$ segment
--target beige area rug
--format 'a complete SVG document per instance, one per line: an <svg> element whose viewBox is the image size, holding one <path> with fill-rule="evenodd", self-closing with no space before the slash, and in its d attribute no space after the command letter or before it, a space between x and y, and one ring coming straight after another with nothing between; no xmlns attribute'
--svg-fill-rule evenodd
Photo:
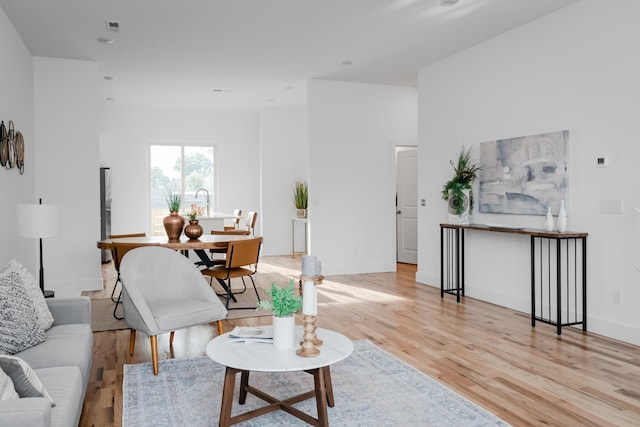
<svg viewBox="0 0 640 427"><path fill-rule="evenodd" d="M92 308L92 328L94 332L129 329L124 320L118 320L114 318L113 313L115 305L110 298L91 298ZM236 295L238 303L230 302L227 319L234 319L272 315L264 310L255 310L257 299L254 291L252 287L249 287L244 294ZM119 304L117 313L120 318L123 315L122 304ZM265 294L259 287L260 298L264 298ZM233 309L234 306L243 307L253 307L246 309ZM224 299L220 298L223 303L225 303Z"/></svg>

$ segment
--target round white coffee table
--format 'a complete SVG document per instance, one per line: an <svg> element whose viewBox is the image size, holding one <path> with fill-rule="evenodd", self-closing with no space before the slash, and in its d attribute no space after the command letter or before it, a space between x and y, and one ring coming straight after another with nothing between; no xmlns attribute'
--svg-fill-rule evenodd
<svg viewBox="0 0 640 427"><path fill-rule="evenodd" d="M334 331L318 328L316 332L317 337L323 341L319 355L314 357L301 357L296 355L297 348L289 350L276 350L272 344L258 343L228 342L228 333L215 338L206 345L206 355L216 362L226 366L219 425L228 426L280 409L285 411L313 425L328 426L327 405L334 407L334 400L329 366L346 358L353 352L353 343L345 336ZM256 388L249 385L249 371L273 372L306 371L314 376L314 390L281 401ZM244 404L248 392L267 402L269 405L232 417L231 414L236 377L237 372L241 373L239 404ZM317 419L293 407L292 405L315 396L318 415ZM301 327L296 327L296 340L299 341L302 337L303 332Z"/></svg>

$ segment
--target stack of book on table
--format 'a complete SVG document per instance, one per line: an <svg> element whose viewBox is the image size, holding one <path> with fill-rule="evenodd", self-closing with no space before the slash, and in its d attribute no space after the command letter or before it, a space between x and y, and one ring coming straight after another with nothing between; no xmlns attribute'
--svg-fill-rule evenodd
<svg viewBox="0 0 640 427"><path fill-rule="evenodd" d="M247 342L268 343L273 344L273 339L272 326L248 326L246 327L235 327L233 331L229 334L228 339L229 342Z"/></svg>

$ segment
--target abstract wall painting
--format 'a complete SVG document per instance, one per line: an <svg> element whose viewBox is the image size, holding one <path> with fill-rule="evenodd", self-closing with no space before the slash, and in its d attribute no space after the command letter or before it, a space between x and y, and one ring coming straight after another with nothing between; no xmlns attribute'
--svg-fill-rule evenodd
<svg viewBox="0 0 640 427"><path fill-rule="evenodd" d="M568 146L569 130L556 132L484 142L480 144L480 163L482 167L479 176L479 211L485 213L497 213L531 215L545 215L549 206L553 215L557 215L563 199L568 212Z"/></svg>

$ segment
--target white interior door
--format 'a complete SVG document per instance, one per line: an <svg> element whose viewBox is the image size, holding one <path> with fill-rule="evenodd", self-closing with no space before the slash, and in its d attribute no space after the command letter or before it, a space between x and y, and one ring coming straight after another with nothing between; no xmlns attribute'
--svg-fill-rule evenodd
<svg viewBox="0 0 640 427"><path fill-rule="evenodd" d="M397 195L396 211L397 227L397 261L405 263L417 264L417 206L417 149L397 151L396 175Z"/></svg>

